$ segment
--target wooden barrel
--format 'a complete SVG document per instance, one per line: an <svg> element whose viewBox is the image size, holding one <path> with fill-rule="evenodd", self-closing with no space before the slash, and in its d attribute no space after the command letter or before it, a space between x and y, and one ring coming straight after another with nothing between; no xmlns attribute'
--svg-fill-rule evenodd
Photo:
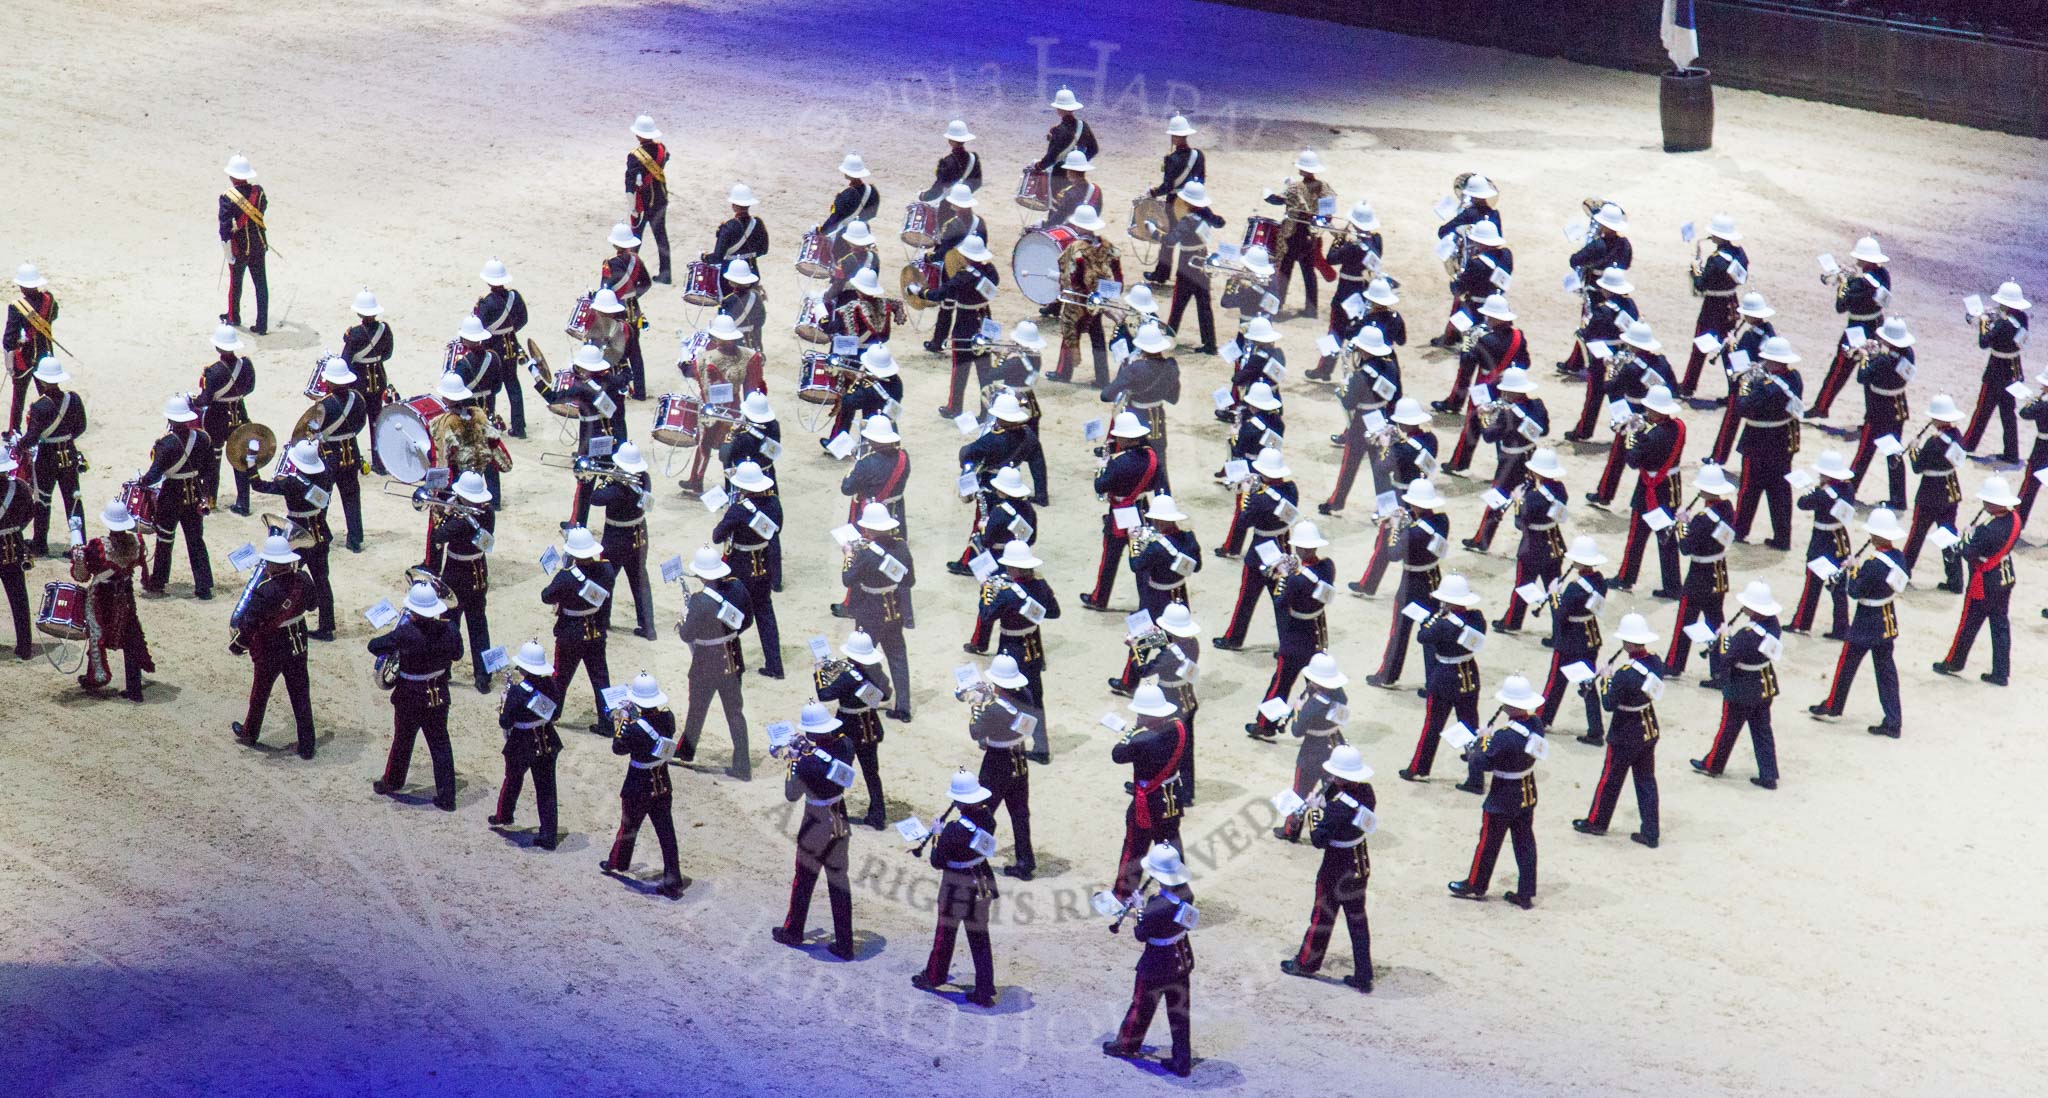
<svg viewBox="0 0 2048 1098"><path fill-rule="evenodd" d="M1701 68L1663 73L1660 83L1660 105L1664 147L1667 152L1701 151L1712 147L1713 109L1711 71Z"/></svg>

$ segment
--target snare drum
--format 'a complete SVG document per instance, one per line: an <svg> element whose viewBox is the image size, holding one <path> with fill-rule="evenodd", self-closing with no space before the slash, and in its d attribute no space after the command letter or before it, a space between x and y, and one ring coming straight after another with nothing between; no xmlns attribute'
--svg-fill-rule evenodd
<svg viewBox="0 0 2048 1098"><path fill-rule="evenodd" d="M392 478L408 484L423 482L428 466L436 464L431 428L432 423L447 412L447 405L435 394L425 394L397 403L387 405L379 411L372 431L374 451Z"/></svg>
<svg viewBox="0 0 2048 1098"><path fill-rule="evenodd" d="M345 363L343 356L336 354L327 354L318 359L314 365L308 384L303 393L310 400L320 400L329 394L329 386L322 376L329 363Z"/></svg>
<svg viewBox="0 0 2048 1098"><path fill-rule="evenodd" d="M657 400L651 436L657 441L673 447L687 447L696 445L700 437L700 420L701 403L695 395L667 393L661 395Z"/></svg>
<svg viewBox="0 0 2048 1098"><path fill-rule="evenodd" d="M571 389L577 382L574 369L564 368L554 371L552 392L563 392ZM577 419L580 415L579 405L570 401L553 402L548 405L549 411L559 416Z"/></svg>
<svg viewBox="0 0 2048 1098"><path fill-rule="evenodd" d="M161 483L154 487L144 487L138 478L127 481L121 487L120 493L139 528L155 529L156 525L162 488Z"/></svg>
<svg viewBox="0 0 2048 1098"><path fill-rule="evenodd" d="M25 484L33 484L33 463L32 440L27 434L16 436L8 446L9 454L17 465L8 475Z"/></svg>
<svg viewBox="0 0 2048 1098"><path fill-rule="evenodd" d="M565 326L565 333L580 343L587 340L590 324L592 319L594 295L586 293L578 299Z"/></svg>
<svg viewBox="0 0 2048 1098"><path fill-rule="evenodd" d="M794 332L798 338L809 343L824 344L831 340L827 331L830 315L821 294L813 294L805 297L800 304L799 315L794 326Z"/></svg>
<svg viewBox="0 0 2048 1098"><path fill-rule="evenodd" d="M825 405L836 405L850 384L849 373L833 364L828 352L808 351L803 353L797 397L804 402Z"/></svg>
<svg viewBox="0 0 2048 1098"><path fill-rule="evenodd" d="M1165 236L1173 224L1172 211L1167 199L1145 196L1134 201L1127 233L1133 239L1142 242L1157 242Z"/></svg>
<svg viewBox="0 0 2048 1098"><path fill-rule="evenodd" d="M88 636L85 589L77 584L59 581L45 583L43 602L36 621L38 630L46 635L65 640L82 640Z"/></svg>
<svg viewBox="0 0 2048 1098"><path fill-rule="evenodd" d="M925 293L936 288L945 281L945 268L939 260L925 259L904 264L899 276L899 286L909 307L922 310L934 304L924 297Z"/></svg>
<svg viewBox="0 0 2048 1098"><path fill-rule="evenodd" d="M1279 223L1271 218L1256 216L1247 218L1241 248L1246 251L1255 246L1265 248L1269 256L1273 254L1279 239Z"/></svg>
<svg viewBox="0 0 2048 1098"><path fill-rule="evenodd" d="M1015 199L1016 203L1023 208L1039 211L1047 210L1050 206L1050 175L1027 167L1022 173Z"/></svg>
<svg viewBox="0 0 2048 1098"><path fill-rule="evenodd" d="M811 278L827 278L831 273L831 261L830 240L818 229L814 228L803 235L794 265L800 274Z"/></svg>
<svg viewBox="0 0 2048 1098"><path fill-rule="evenodd" d="M698 260L688 263L682 298L689 304L703 306L716 306L722 298L722 282L717 268L707 261Z"/></svg>
<svg viewBox="0 0 2048 1098"><path fill-rule="evenodd" d="M1049 305L1059 300L1061 285L1061 254L1080 239L1079 231L1065 225L1049 228L1028 230L1021 235L1013 249L1012 270L1014 284L1027 299L1038 305Z"/></svg>
<svg viewBox="0 0 2048 1098"><path fill-rule="evenodd" d="M905 217L899 239L905 244L919 248L930 248L937 242L939 211L937 203L914 202L906 206Z"/></svg>

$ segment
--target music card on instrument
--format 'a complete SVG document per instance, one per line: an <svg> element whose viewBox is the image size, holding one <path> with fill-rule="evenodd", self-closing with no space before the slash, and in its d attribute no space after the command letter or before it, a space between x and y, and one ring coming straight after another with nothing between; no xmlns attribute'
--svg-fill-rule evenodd
<svg viewBox="0 0 2048 1098"><path fill-rule="evenodd" d="M1947 549L1959 543L1961 539L1957 532L1946 526L1937 524L1930 528L1926 536L1929 543L1938 551Z"/></svg>
<svg viewBox="0 0 2048 1098"><path fill-rule="evenodd" d="M1595 677L1595 671L1587 661L1581 660L1560 667L1560 672L1570 684L1575 685L1585 682Z"/></svg>
<svg viewBox="0 0 2048 1098"><path fill-rule="evenodd" d="M238 573L247 573L259 563L259 555L252 543L245 543L230 552L228 558L231 567Z"/></svg>
<svg viewBox="0 0 2048 1098"><path fill-rule="evenodd" d="M592 438L588 444L586 456L595 459L608 458L614 453L616 446L616 440L608 436L600 435Z"/></svg>
<svg viewBox="0 0 2048 1098"><path fill-rule="evenodd" d="M1612 347L1607 341L1589 341L1585 345L1588 352L1595 360L1604 362L1612 357Z"/></svg>
<svg viewBox="0 0 2048 1098"><path fill-rule="evenodd" d="M452 476L451 470L445 467L434 467L428 469L425 474L423 486L430 491L441 492L449 489Z"/></svg>
<svg viewBox="0 0 2048 1098"><path fill-rule="evenodd" d="M1098 723L1112 732L1120 734L1127 728L1127 722L1120 716L1114 712L1103 714Z"/></svg>
<svg viewBox="0 0 2048 1098"><path fill-rule="evenodd" d="M1106 421L1099 417L1086 421L1083 426L1084 436L1084 441L1091 442L1098 442L1104 437L1106 430Z"/></svg>
<svg viewBox="0 0 2048 1098"><path fill-rule="evenodd" d="M970 662L956 667L953 674L956 685L956 693L963 693L981 684L983 680L979 668Z"/></svg>
<svg viewBox="0 0 2048 1098"><path fill-rule="evenodd" d="M682 579L684 565L681 554L677 554L661 562L659 572L662 582L667 583L677 583Z"/></svg>
<svg viewBox="0 0 2048 1098"><path fill-rule="evenodd" d="M1804 469L1794 469L1783 477L1794 492L1803 492L1817 483L1815 476L1810 472Z"/></svg>
<svg viewBox="0 0 2048 1098"><path fill-rule="evenodd" d="M1495 487L1489 486L1482 495L1482 499L1486 507L1490 510L1499 511L1505 509L1509 503L1508 497L1504 495Z"/></svg>
<svg viewBox="0 0 2048 1098"><path fill-rule="evenodd" d="M856 444L847 432L843 430L831 438L827 444L826 449L835 459L843 461L852 455L856 448Z"/></svg>
<svg viewBox="0 0 2048 1098"><path fill-rule="evenodd" d="M631 687L627 684L615 684L606 687L600 692L603 704L607 712L619 708L628 701Z"/></svg>
<svg viewBox="0 0 2048 1098"><path fill-rule="evenodd" d="M1751 359L1747 351L1737 349L1730 352L1726 357L1725 361L1729 370L1738 373L1748 369L1751 364Z"/></svg>
<svg viewBox="0 0 2048 1098"><path fill-rule="evenodd" d="M539 558L539 563L545 574L551 578L562 567L565 557L560 547L552 544L544 549Z"/></svg>
<svg viewBox="0 0 2048 1098"><path fill-rule="evenodd" d="M1878 454L1888 458L1902 454L1904 447L1896 434L1886 434L1875 439L1873 445Z"/></svg>
<svg viewBox="0 0 2048 1098"><path fill-rule="evenodd" d="M481 655L483 667L486 674L494 674L509 667L511 663L510 656L503 645L487 648Z"/></svg>
<svg viewBox="0 0 2048 1098"><path fill-rule="evenodd" d="M1366 303L1361 293L1353 293L1344 299L1339 305L1348 317L1355 320L1363 316L1366 311Z"/></svg>
<svg viewBox="0 0 2048 1098"><path fill-rule="evenodd" d="M1439 198L1431 209L1439 221L1449 221L1457 212L1459 207L1456 199L1448 195ZM1446 240L1451 239L1447 236L1439 239Z"/></svg>
<svg viewBox="0 0 2048 1098"><path fill-rule="evenodd" d="M1154 623L1153 617L1149 611L1141 609L1126 616L1125 621L1127 636L1136 636L1149 630L1153 627Z"/></svg>
<svg viewBox="0 0 2048 1098"><path fill-rule="evenodd" d="M1220 357L1234 365L1240 363L1247 352L1248 348L1240 338L1234 336L1224 344L1218 353Z"/></svg>
<svg viewBox="0 0 2048 1098"><path fill-rule="evenodd" d="M1565 292L1576 293L1584 289L1584 283L1577 270L1573 269L1567 271L1562 280L1562 287Z"/></svg>
<svg viewBox="0 0 2048 1098"><path fill-rule="evenodd" d="M1644 514L1643 519L1646 526L1654 533L1658 533L1674 525L1675 521L1672 515L1661 506Z"/></svg>
<svg viewBox="0 0 2048 1098"><path fill-rule="evenodd" d="M1608 402L1606 406L1607 415L1610 425L1618 429L1635 414L1633 409L1625 400L1613 399Z"/></svg>
<svg viewBox="0 0 2048 1098"><path fill-rule="evenodd" d="M1840 567L1825 556L1820 556L1808 559L1807 570L1818 579L1825 582L1831 579L1841 571Z"/></svg>
<svg viewBox="0 0 2048 1098"><path fill-rule="evenodd" d="M1693 622L1685 626L1682 631L1684 635L1695 644L1704 645L1711 643L1715 636L1715 629L1707 624L1703 615L1695 618Z"/></svg>
<svg viewBox="0 0 2048 1098"><path fill-rule="evenodd" d="M977 338L987 342L997 342L1001 340L1002 330L1000 323L990 318L984 318L981 323L977 332Z"/></svg>
<svg viewBox="0 0 2048 1098"><path fill-rule="evenodd" d="M836 358L857 358L860 352L858 337L848 334L836 334L832 336L829 355Z"/></svg>
<svg viewBox="0 0 2048 1098"><path fill-rule="evenodd" d="M1402 607L1400 614L1419 625L1429 617L1430 611L1425 605L1415 602L1411 602Z"/></svg>
<svg viewBox="0 0 2048 1098"><path fill-rule="evenodd" d="M1361 417L1361 421L1368 434L1376 434L1385 428L1387 422L1383 414L1377 410L1369 410ZM1390 391L1392 387L1384 378L1379 382L1375 384L1374 389L1377 394L1382 384L1387 385ZM1384 399L1388 393L1379 393Z"/></svg>
<svg viewBox="0 0 2048 1098"><path fill-rule="evenodd" d="M1462 309L1451 314L1449 318L1450 325L1461 334L1469 331L1475 324L1473 317Z"/></svg>
<svg viewBox="0 0 2048 1098"><path fill-rule="evenodd" d="M724 510L731 501L729 493L721 486L714 486L700 494L700 501L705 507L708 512L714 513Z"/></svg>
<svg viewBox="0 0 2048 1098"><path fill-rule="evenodd" d="M374 629L384 629L396 623L399 617L399 612L388 599L381 599L362 613Z"/></svg>
<svg viewBox="0 0 2048 1098"><path fill-rule="evenodd" d="M1113 521L1117 530L1122 531L1128 531L1137 527L1140 523L1140 515L1138 509L1133 506L1113 508L1112 513Z"/></svg>
<svg viewBox="0 0 2048 1098"><path fill-rule="evenodd" d="M2037 469L2032 475L2034 479L2045 487L2048 487L2048 466L2041 469Z"/></svg>
<svg viewBox="0 0 2048 1098"><path fill-rule="evenodd" d="M1110 342L1108 349L1113 359L1119 362L1127 361L1132 356L1132 348L1128 341L1122 338L1117 338Z"/></svg>
<svg viewBox="0 0 2048 1098"><path fill-rule="evenodd" d="M1270 568L1281 558L1282 554L1277 544L1270 539L1257 544L1255 552L1261 567Z"/></svg>
<svg viewBox="0 0 2048 1098"><path fill-rule="evenodd" d="M1705 333L1696 337L1693 343L1697 351L1704 355L1712 355L1720 348L1721 343L1717 336L1711 333Z"/></svg>
<svg viewBox="0 0 2048 1098"><path fill-rule="evenodd" d="M970 558L969 567L977 582L985 582L999 571L1000 566L992 555L987 552L983 551Z"/></svg>
<svg viewBox="0 0 2048 1098"><path fill-rule="evenodd" d="M1547 601L1547 594L1543 586L1531 580L1513 589L1516 595L1520 597L1526 605L1541 605Z"/></svg>
<svg viewBox="0 0 2048 1098"><path fill-rule="evenodd" d="M1687 243L1692 243L1696 238L1696 226L1694 221L1687 221L1680 226L1680 233L1682 242Z"/></svg>
<svg viewBox="0 0 2048 1098"><path fill-rule="evenodd" d="M1374 510L1376 515L1383 517L1390 515L1400 507L1398 497L1394 491L1389 490L1378 494L1375 498Z"/></svg>
<svg viewBox="0 0 2048 1098"><path fill-rule="evenodd" d="M961 472L956 482L957 495L962 499L973 498L980 491L980 482L975 473L971 471Z"/></svg>
<svg viewBox="0 0 2048 1098"><path fill-rule="evenodd" d="M1291 707L1285 698L1276 696L1264 700L1257 709L1257 714L1269 722L1277 724L1283 722L1291 712Z"/></svg>
<svg viewBox="0 0 2048 1098"><path fill-rule="evenodd" d="M976 434L981 426L980 420L972 413L963 411L953 419L953 423L963 436L970 436Z"/></svg>
<svg viewBox="0 0 2048 1098"><path fill-rule="evenodd" d="M794 724L787 720L772 721L764 728L771 751L785 750L798 741L797 733Z"/></svg>
<svg viewBox="0 0 2048 1098"><path fill-rule="evenodd" d="M2032 399L2032 392L2024 382L2016 381L2007 386L2005 391L2018 402L2024 403Z"/></svg>
<svg viewBox="0 0 2048 1098"><path fill-rule="evenodd" d="M1442 741L1456 751L1463 751L1479 738L1477 734L1461 720L1454 720L1442 733Z"/></svg>
<svg viewBox="0 0 2048 1098"><path fill-rule="evenodd" d="M907 843L914 843L920 841L930 834L929 830L919 818L914 815L897 822L894 826L902 839Z"/></svg>
<svg viewBox="0 0 2048 1098"><path fill-rule="evenodd" d="M821 663L828 662L832 657L832 650L829 642L824 636L814 636L808 640L807 645L815 663Z"/></svg>
<svg viewBox="0 0 2048 1098"><path fill-rule="evenodd" d="M1212 392L1212 401L1218 411L1228 411L1234 403L1234 396L1230 386L1226 385Z"/></svg>
<svg viewBox="0 0 2048 1098"><path fill-rule="evenodd" d="M1824 277L1832 277L1841 271L1840 265L1831 253L1823 253L1817 257L1817 262Z"/></svg>
<svg viewBox="0 0 2048 1098"><path fill-rule="evenodd" d="M1303 810L1306 806L1306 802L1289 787L1272 796L1269 800L1276 813L1283 817L1291 816Z"/></svg>
<svg viewBox="0 0 2048 1098"><path fill-rule="evenodd" d="M1851 326L1845 330L1843 338L1843 345L1845 349L1853 351L1867 342L1867 335L1863 326Z"/></svg>
<svg viewBox="0 0 2048 1098"><path fill-rule="evenodd" d="M609 597L609 593L605 586L592 580L585 580L578 590L579 597L588 604L592 606L601 606Z"/></svg>
<svg viewBox="0 0 2048 1098"><path fill-rule="evenodd" d="M1326 332L1317 338L1316 344L1319 354L1323 356L1333 356L1339 353L1340 346L1332 333Z"/></svg>
<svg viewBox="0 0 2048 1098"><path fill-rule="evenodd" d="M1563 228L1563 235L1567 241L1576 245L1582 245L1587 237L1591 230L1590 222L1586 219L1581 218L1568 222ZM1571 290L1575 287L1566 287Z"/></svg>
<svg viewBox="0 0 2048 1098"><path fill-rule="evenodd" d="M1491 283L1503 293L1508 292L1512 278L1511 273L1502 267L1495 267L1490 278Z"/></svg>

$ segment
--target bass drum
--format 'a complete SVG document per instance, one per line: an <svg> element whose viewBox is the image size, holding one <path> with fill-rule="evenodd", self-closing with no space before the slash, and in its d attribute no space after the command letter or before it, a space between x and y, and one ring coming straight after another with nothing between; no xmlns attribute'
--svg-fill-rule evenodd
<svg viewBox="0 0 2048 1098"><path fill-rule="evenodd" d="M1062 281L1061 256L1080 239L1079 231L1067 226L1058 226L1053 228L1028 230L1019 239L1013 249L1012 262L1013 282L1027 299L1038 306L1050 305L1059 299Z"/></svg>
<svg viewBox="0 0 2048 1098"><path fill-rule="evenodd" d="M380 410L372 432L375 453L391 477L403 483L416 484L424 481L427 470L433 462L434 444L431 424L448 412L445 403L436 395L426 394L386 406Z"/></svg>

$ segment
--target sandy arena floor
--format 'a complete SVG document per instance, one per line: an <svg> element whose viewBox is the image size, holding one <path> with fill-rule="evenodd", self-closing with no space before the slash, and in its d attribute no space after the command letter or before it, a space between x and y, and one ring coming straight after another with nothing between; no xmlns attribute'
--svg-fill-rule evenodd
<svg viewBox="0 0 2048 1098"><path fill-rule="evenodd" d="M390 709L369 680L360 607L396 593L423 524L400 500L369 504L370 551L336 558L343 642L315 650L320 757L304 765L282 748L290 717L277 698L261 752L232 742L249 670L224 652L230 598L144 604L159 667L144 707L86 699L41 661L0 671L7 781L0 786L0 1068L17 1094L1071 1093L1119 1088L1394 1094L2018 1093L2043 1076L2036 966L2048 948L2023 841L2046 750L2011 713L2042 694L1932 676L1958 607L1924 572L1903 602L1907 735L1896 743L1863 735L1878 710L1867 674L1839 723L1809 722L1838 649L1793 637L1780 670L1781 790L1754 789L1746 744L1719 783L1686 772L1713 734L1718 700L1686 682L1664 701L1664 848L1631 845L1632 797L1606 840L1574 836L1601 758L1564 736L1541 772L1542 891L1533 914L1444 896L1471 856L1478 805L1443 782L1398 782L1422 709L1413 695L1354 688L1352 737L1380 772L1382 831L1373 838L1377 992L1299 981L1274 967L1300 940L1316 854L1265 834L1294 754L1238 736L1270 671L1265 610L1251 652L1205 660L1201 801L1185 829L1205 922L1196 936L1196 1075L1185 1083L1099 1055L1126 1001L1136 951L1085 910L1114 863L1124 776L1109 765L1103 678L1123 656L1118 621L1077 606L1098 549L1081 423L1101 411L1089 391L1045 386L1057 505L1041 549L1068 613L1049 629L1055 765L1035 772L1041 878L1004 884L997 1009L986 1013L911 990L929 938L934 875L887 833L855 836L861 959L848 965L774 946L792 853L779 783L679 773L677 807L690 892L670 904L598 876L623 767L601 741L565 731L562 849L549 856L485 828L501 775L493 699L457 692L458 814L372 796ZM255 340L258 420L288 428L313 360L337 344L354 290L373 285L397 330L399 388L424 392L492 253L510 264L548 352L627 205L618 181L633 114L652 112L675 150L670 234L686 256L705 247L733 180L751 183L773 228L771 382L789 437L785 652L800 672L808 636L831 634L842 468L813 453L795 424L792 249L835 189L841 152L862 151L892 212L927 182L949 116L968 118L988 167L984 206L1004 258L1021 221L1008 189L1052 118L1042 101L1065 78L1090 105L1112 220L1156 173L1169 105L1195 117L1228 235L1311 142L1341 195L1376 203L1418 345L1443 307L1430 206L1461 170L1495 178L1522 274L1515 294L1555 419L1576 413L1581 390L1550 380L1577 309L1558 284L1579 199L1600 193L1629 208L1645 313L1681 352L1695 311L1678 224L1730 211L1814 383L1838 328L1812 259L1877 231L1922 342L1914 408L1942 389L1970 398L1981 362L1956 300L2016 276L2041 298L2047 162L2041 142L1723 89L1714 152L1665 156L1651 79L1201 5L1053 1L1030 8L824 2L712 5L72 3L10 8L14 60L0 72L1 261L37 260L64 304L60 329L91 407L92 507L142 463L165 394L193 386L219 306L212 208L227 155L246 151L272 194L274 334ZM952 494L942 368L906 335L920 587L915 724L888 732L892 819L941 807L946 775L974 757L949 689L974 591L940 569L968 520ZM512 475L493 579L493 636L509 643L547 630L535 557L554 535L569 479L536 459L562 447L546 414ZM1221 538L1229 500L1203 481L1224 445L1207 408L1221 365L1187 360L1174 466L1205 545ZM1339 413L1329 390L1293 379L1290 454L1308 500L1328 493ZM1392 606L1343 597L1333 608L1337 655L1356 681L1374 666ZM680 696L684 652L620 632L610 650L616 676L650 668ZM2025 553L2014 615L2022 668L2041 650L2042 556ZM656 560L700 544L710 519L670 490L658 509ZM687 316L673 288L658 288L648 346L657 380ZM1512 573L1509 535L1491 556L1451 555L1498 611ZM1345 579L1361 570L1372 534L1361 508L1325 524ZM1486 687L1548 661L1533 634L1486 647ZM1800 560L1748 547L1731 569L1796 597ZM754 722L794 716L807 681L747 681ZM1214 562L1196 580L1197 614L1220 630L1237 568ZM1450 359L1409 350L1411 392L1439 396ZM1618 557L1624 520L1578 505L1571 520ZM225 514L208 523L217 569L255 525ZM1478 482L1449 481L1458 537L1476 522ZM1591 486L1602 453L1564 447L1574 491ZM1321 325L1290 318L1285 348L1299 365ZM1639 598L1657 630L1670 630L1672 604ZM1001 319L1028 315L1007 289Z"/></svg>

